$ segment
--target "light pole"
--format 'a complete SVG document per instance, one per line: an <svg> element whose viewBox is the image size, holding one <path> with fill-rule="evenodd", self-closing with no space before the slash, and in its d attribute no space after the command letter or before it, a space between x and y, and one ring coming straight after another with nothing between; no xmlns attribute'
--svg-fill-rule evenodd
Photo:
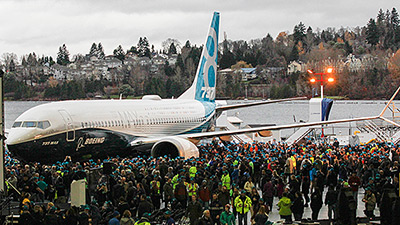
<svg viewBox="0 0 400 225"><path fill-rule="evenodd" d="M324 95L323 88L323 81L331 83L334 82L334 78L330 77L326 80L323 79L323 76L326 75L331 75L333 73L333 69L332 67L328 67L324 73L314 73L314 71L310 69L306 71L310 74L320 76L320 79L318 80L315 79L317 78L311 78L310 81L311 83L320 82L321 86L321 99L323 99L323 93Z"/></svg>
<svg viewBox="0 0 400 225"><path fill-rule="evenodd" d="M324 97L323 86L324 81L327 82L331 83L334 82L334 78L330 77L329 76L327 80L324 80L324 75L330 75L333 73L333 69L332 67L328 67L324 73L314 73L314 71L310 69L306 71L310 74L313 75L321 76L319 80L316 80L316 78L312 77L310 80L311 83L320 82L321 86L321 105ZM324 130L323 126L325 125L321 125L321 137L324 137ZM322 110L321 113L322 115ZM322 106L321 107L322 109ZM322 118L321 119L322 121Z"/></svg>

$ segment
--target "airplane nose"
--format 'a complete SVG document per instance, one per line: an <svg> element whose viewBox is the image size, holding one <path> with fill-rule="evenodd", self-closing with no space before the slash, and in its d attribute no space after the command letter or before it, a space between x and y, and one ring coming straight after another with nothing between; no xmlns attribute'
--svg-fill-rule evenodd
<svg viewBox="0 0 400 225"><path fill-rule="evenodd" d="M6 144L9 145L13 145L21 143L33 138L34 132L34 130L18 128L13 128L15 129L11 129L6 140Z"/></svg>

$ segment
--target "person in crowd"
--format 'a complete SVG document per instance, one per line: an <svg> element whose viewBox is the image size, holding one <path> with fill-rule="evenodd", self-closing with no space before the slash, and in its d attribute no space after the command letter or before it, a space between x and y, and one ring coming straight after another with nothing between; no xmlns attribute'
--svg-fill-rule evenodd
<svg viewBox="0 0 400 225"><path fill-rule="evenodd" d="M172 183L171 181L173 180L171 178L167 176L167 180L163 187L164 201L166 206L167 205L171 202L174 197L174 193Z"/></svg>
<svg viewBox="0 0 400 225"><path fill-rule="evenodd" d="M252 189L255 188L255 184L252 182L252 178L250 176L244 186L244 190L246 190L247 194L251 194Z"/></svg>
<svg viewBox="0 0 400 225"><path fill-rule="evenodd" d="M209 210L204 210L202 217L200 218L197 224L198 225L214 225L214 221L212 220L211 215Z"/></svg>
<svg viewBox="0 0 400 225"><path fill-rule="evenodd" d="M212 220L219 225L219 219L220 215L222 212L224 207L223 206L220 202L218 198L218 194L214 193L212 198L211 205L210 203L209 208L211 215Z"/></svg>
<svg viewBox="0 0 400 225"><path fill-rule="evenodd" d="M151 225L150 220L150 215L152 215L148 213L144 213L143 216L133 225Z"/></svg>
<svg viewBox="0 0 400 225"><path fill-rule="evenodd" d="M108 225L120 225L120 220L119 222L120 214L118 211L114 211L113 215L112 213L112 218L108 221Z"/></svg>
<svg viewBox="0 0 400 225"><path fill-rule="evenodd" d="M211 198L211 193L209 187L207 183L207 180L203 180L202 183L202 185L200 187L199 194L199 198L202 203L204 208L208 208L209 206L209 202Z"/></svg>
<svg viewBox="0 0 400 225"><path fill-rule="evenodd" d="M251 198L252 202L252 206L250 210L251 214L251 218L253 218L256 213L257 213L260 206L258 205L259 203L260 196L256 188L257 187L253 187L249 196Z"/></svg>
<svg viewBox="0 0 400 225"><path fill-rule="evenodd" d="M235 198L234 203L238 217L239 225L247 225L248 211L249 213L251 206L252 208L252 202L250 198L246 194L246 190L242 189L244 190L241 190L241 194Z"/></svg>
<svg viewBox="0 0 400 225"><path fill-rule="evenodd" d="M56 213L56 209L58 209L54 206L51 206L48 210L48 211L45 216L42 224L57 225L61 224L61 217L57 214Z"/></svg>
<svg viewBox="0 0 400 225"><path fill-rule="evenodd" d="M289 223L292 222L292 213L291 209L292 203L290 199L289 197L288 199L288 193L286 192L285 191L282 195L282 197L277 204L277 205L279 208L279 214L281 218L285 220L285 222Z"/></svg>
<svg viewBox="0 0 400 225"><path fill-rule="evenodd" d="M34 220L34 219L30 211L29 212L29 207L27 205L23 205L22 207L22 211L18 220L18 224L27 225L31 225Z"/></svg>
<svg viewBox="0 0 400 225"><path fill-rule="evenodd" d="M235 217L234 215L231 211L231 205L227 204L226 204L223 211L220 216L220 220L219 220L221 225L235 225Z"/></svg>
<svg viewBox="0 0 400 225"><path fill-rule="evenodd" d="M328 218L330 222L334 222L332 221L336 220L336 208L338 196L338 194L333 184L331 184L328 189L328 191L326 194L324 203L328 206Z"/></svg>
<svg viewBox="0 0 400 225"><path fill-rule="evenodd" d="M371 189L367 187L365 190L366 192L364 197L362 200L365 204L365 214L370 220L374 219L374 211L376 203L376 199L374 193L372 193Z"/></svg>
<svg viewBox="0 0 400 225"><path fill-rule="evenodd" d="M258 211L253 220L254 221L254 225L265 225L268 220L268 214L266 212L266 208L264 205L260 207Z"/></svg>
<svg viewBox="0 0 400 225"><path fill-rule="evenodd" d="M351 176L349 177L348 182L349 183L351 188L353 192L353 197L355 198L355 202L357 205L358 199L358 191L359 187L362 183L361 184L361 179L358 177L356 172L353 172Z"/></svg>
<svg viewBox="0 0 400 225"><path fill-rule="evenodd" d="M195 225L195 224L202 215L203 209L201 204L197 199L196 195L192 195L191 198L191 200L188 205L186 211L185 216L188 217L189 217L191 225Z"/></svg>
<svg viewBox="0 0 400 225"><path fill-rule="evenodd" d="M166 224L169 225L175 225L175 221L171 216L171 211L167 210L164 214L164 218L166 219Z"/></svg>
<svg viewBox="0 0 400 225"><path fill-rule="evenodd" d="M134 225L135 221L133 219L130 211L129 210L125 210L123 213L122 218L120 220L120 225Z"/></svg>
<svg viewBox="0 0 400 225"><path fill-rule="evenodd" d="M175 198L179 201L180 205L184 208L186 208L188 196L188 193L187 188L184 182L183 178L178 178L178 184L175 186L174 191Z"/></svg>
<svg viewBox="0 0 400 225"><path fill-rule="evenodd" d="M302 195L300 191L299 190L294 194L294 198L293 203L291 207L292 212L294 216L295 221L301 221L303 216L304 210L304 200Z"/></svg>
<svg viewBox="0 0 400 225"><path fill-rule="evenodd" d="M311 202L312 216L312 220L317 221L318 219L319 212L322 207L323 203L322 198L322 194L319 188L320 187L316 187L315 186L314 191L311 195Z"/></svg>
<svg viewBox="0 0 400 225"><path fill-rule="evenodd" d="M138 211L138 217L140 218L146 213L151 213L153 211L154 207L149 196L147 196L141 195L140 199L140 203L139 203L137 211Z"/></svg>

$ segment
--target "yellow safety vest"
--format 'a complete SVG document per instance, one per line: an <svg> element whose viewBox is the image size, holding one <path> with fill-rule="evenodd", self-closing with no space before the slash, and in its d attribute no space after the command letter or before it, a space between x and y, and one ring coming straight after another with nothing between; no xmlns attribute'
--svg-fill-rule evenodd
<svg viewBox="0 0 400 225"><path fill-rule="evenodd" d="M197 168L194 166L192 166L189 170L189 174L190 178L195 177L197 172Z"/></svg>
<svg viewBox="0 0 400 225"><path fill-rule="evenodd" d="M240 195L236 197L234 201L234 206L236 207L236 211L240 214L242 214L242 210L244 206L244 214L246 214L250 209L252 205L252 201L251 200L247 195L245 201L243 202Z"/></svg>
<svg viewBox="0 0 400 225"><path fill-rule="evenodd" d="M229 174L228 173L223 175L222 176L221 181L223 186L226 186L227 190L230 190L230 185L231 179Z"/></svg>
<svg viewBox="0 0 400 225"><path fill-rule="evenodd" d="M196 183L193 184L189 183L188 186L188 195L190 196L194 195L197 196L198 184Z"/></svg>
<svg viewBox="0 0 400 225"><path fill-rule="evenodd" d="M160 191L160 181L156 181L155 180L151 181L150 185L151 183L151 189L154 189L155 185L153 184L156 183L157 190L157 194L158 194L162 193Z"/></svg>

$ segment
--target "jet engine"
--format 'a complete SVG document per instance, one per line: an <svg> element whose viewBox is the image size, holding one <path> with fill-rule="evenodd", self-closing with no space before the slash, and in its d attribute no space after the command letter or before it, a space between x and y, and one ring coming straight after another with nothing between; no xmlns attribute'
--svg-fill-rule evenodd
<svg viewBox="0 0 400 225"><path fill-rule="evenodd" d="M166 155L171 157L174 158L178 156L183 157L186 159L193 157L199 157L199 152L197 146L190 141L186 139L178 137L168 137L159 141L154 144L151 150L151 154L153 157L157 157Z"/></svg>

